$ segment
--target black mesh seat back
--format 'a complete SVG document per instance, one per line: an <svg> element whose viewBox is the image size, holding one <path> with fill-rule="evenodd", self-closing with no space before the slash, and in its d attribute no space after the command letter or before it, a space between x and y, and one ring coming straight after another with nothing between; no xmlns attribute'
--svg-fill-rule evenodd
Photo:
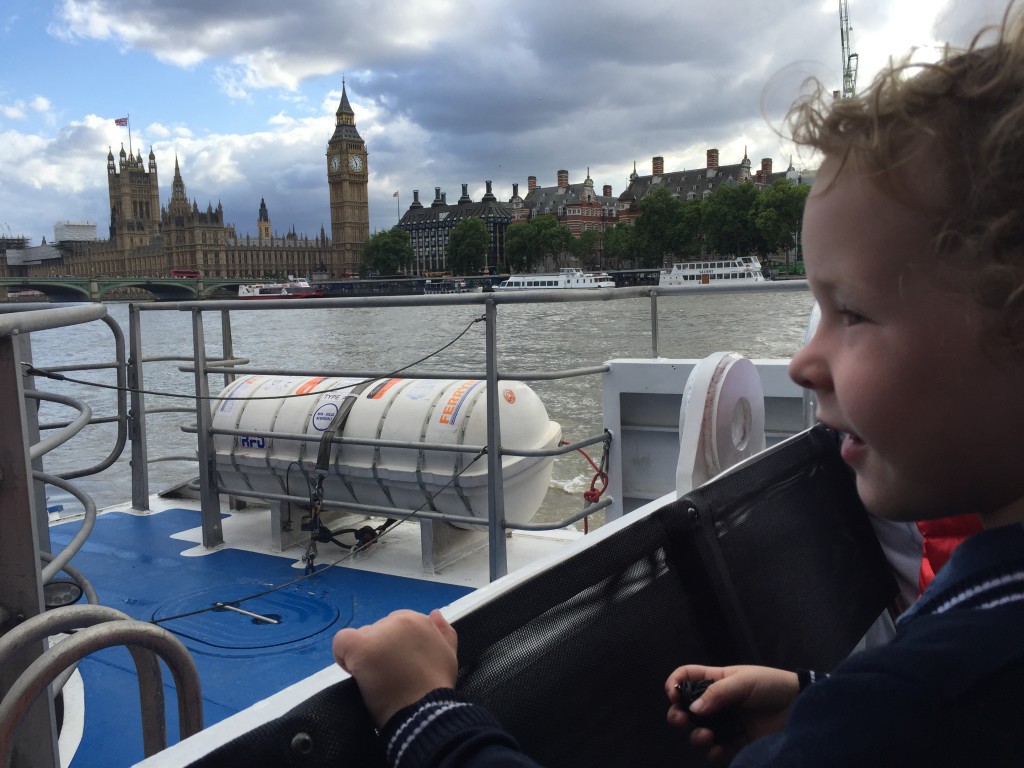
<svg viewBox="0 0 1024 768"><path fill-rule="evenodd" d="M896 595L896 583L856 491L854 477L840 457L835 434L820 425L783 444L757 461L691 492L675 506L678 514L697 514L701 536L715 545L700 547L734 637L741 643L741 660L781 667L829 670L844 658Z"/></svg>
<svg viewBox="0 0 1024 768"><path fill-rule="evenodd" d="M460 690L470 699L484 704L517 739L525 751L545 766L670 766L703 765L701 757L686 746L686 734L667 726L664 681L682 659L707 662L729 659L728 638L721 633L709 581L702 585L682 579L664 548L668 533L661 518L651 515L474 611L456 623L460 639Z"/></svg>
<svg viewBox="0 0 1024 768"><path fill-rule="evenodd" d="M817 426L730 474L723 476L498 598L460 620L460 688L469 698L484 704L519 740L525 751L547 766L597 765L612 766L702 765L700 756L688 750L681 734L665 725L664 679L681 663L727 664L748 662L828 670L848 655L895 594L896 586L831 432Z"/></svg>
<svg viewBox="0 0 1024 768"><path fill-rule="evenodd" d="M664 680L681 663L725 664L751 662L829 669L849 652L895 592L894 583L830 434L818 427L764 454L751 464L714 481L488 600L455 622L459 635L459 689L470 699L486 706L534 759L547 766L702 766L704 758L686 744L686 733L667 727ZM341 735L318 743L331 748L303 765L375 765L380 753L351 679L317 696L276 722L255 729L206 765L241 765L235 755L277 756L293 742L298 728L320 727L333 719Z"/></svg>

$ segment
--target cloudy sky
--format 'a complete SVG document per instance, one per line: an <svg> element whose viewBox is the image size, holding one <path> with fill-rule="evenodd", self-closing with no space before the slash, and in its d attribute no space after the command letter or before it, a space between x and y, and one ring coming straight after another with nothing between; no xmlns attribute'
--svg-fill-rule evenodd
<svg viewBox="0 0 1024 768"><path fill-rule="evenodd" d="M438 185L455 201L464 182L477 200L489 178L501 200L532 174L549 186L563 167L577 183L589 170L596 184L621 192L634 165L650 174L651 156L662 155L667 171L705 166L705 149L717 146L723 164L738 162L746 146L755 166L766 156L784 169L792 150L771 130L805 76L816 75L832 88L842 87L838 0L622 0L485 2L445 0L215 0L13 0L0 9L0 233L50 239L57 220L92 221L105 238L109 222L105 177L106 151L129 145L129 134L113 120L130 115L132 149L155 150L165 205L177 156L189 197L201 205L223 203L227 222L254 235L260 199L265 197L275 231L314 234L329 223L325 151L344 80L368 154L371 231L392 226L417 189L428 202ZM1003 0L848 0L862 86L889 58L915 46L934 50L938 40L965 43L978 27L1001 16Z"/></svg>

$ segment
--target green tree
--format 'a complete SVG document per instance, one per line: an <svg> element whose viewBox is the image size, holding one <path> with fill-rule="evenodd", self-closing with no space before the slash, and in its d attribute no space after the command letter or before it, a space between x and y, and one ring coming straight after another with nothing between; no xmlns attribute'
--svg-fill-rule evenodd
<svg viewBox="0 0 1024 768"><path fill-rule="evenodd" d="M596 230L590 229L583 231L579 238L571 238L568 242L569 249L573 256L583 265L597 264L602 254L602 234Z"/></svg>
<svg viewBox="0 0 1024 768"><path fill-rule="evenodd" d="M384 276L394 275L400 272L408 271L414 257L414 253L408 234L397 225L388 230L377 232L370 236L365 245L362 259L364 272L371 272Z"/></svg>
<svg viewBox="0 0 1024 768"><path fill-rule="evenodd" d="M705 202L704 213L704 230L706 243L710 251L725 255L743 255L762 248L760 233L755 223L753 214L754 204L759 193L757 187L750 183L732 184L721 184Z"/></svg>
<svg viewBox="0 0 1024 768"><path fill-rule="evenodd" d="M569 250L572 236L568 229L561 226L554 215L546 214L530 219L528 222L507 227L505 238L505 250L508 267L513 272L530 272L550 259L557 267L561 261L561 255Z"/></svg>
<svg viewBox="0 0 1024 768"><path fill-rule="evenodd" d="M640 244L636 229L632 224L621 222L605 233L605 254L611 265L616 269L621 269L627 264L631 269L636 266Z"/></svg>
<svg viewBox="0 0 1024 768"><path fill-rule="evenodd" d="M562 265L562 255L568 252L572 236L568 229L562 226L554 215L546 214L530 220L529 224L537 231L536 244L543 259L552 262L557 269Z"/></svg>
<svg viewBox="0 0 1024 768"><path fill-rule="evenodd" d="M512 224L505 231L505 252L507 268L511 273L532 271L533 265L536 259L537 250L535 245L536 233L534 229L530 227L529 222Z"/></svg>
<svg viewBox="0 0 1024 768"><path fill-rule="evenodd" d="M699 199L682 202L679 219L673 233L674 250L678 255L686 257L696 257L701 255L704 247L704 224L705 202Z"/></svg>
<svg viewBox="0 0 1024 768"><path fill-rule="evenodd" d="M769 255L784 251L786 255L786 263L789 264L789 251L795 247L802 220L803 210L811 187L798 183L794 180L784 178L778 180L758 195L753 207L754 222L761 236L762 254Z"/></svg>
<svg viewBox="0 0 1024 768"><path fill-rule="evenodd" d="M465 218L450 232L447 259L448 267L454 275L466 275L479 273L482 269L486 262L486 254L490 241L490 237L485 223L479 218Z"/></svg>
<svg viewBox="0 0 1024 768"><path fill-rule="evenodd" d="M640 246L640 266L645 267L660 267L677 252L677 242L683 215L683 203L679 200L665 187L661 187L643 198L639 205L640 214L635 223Z"/></svg>

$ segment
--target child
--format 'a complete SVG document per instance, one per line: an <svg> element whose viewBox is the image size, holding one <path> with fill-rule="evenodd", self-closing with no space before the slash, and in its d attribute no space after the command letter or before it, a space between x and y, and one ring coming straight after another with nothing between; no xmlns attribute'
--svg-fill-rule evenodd
<svg viewBox="0 0 1024 768"><path fill-rule="evenodd" d="M962 543L917 603L901 619L892 643L851 657L826 678L758 667L681 666L666 680L671 725L690 726L675 685L700 678L715 681L689 711L706 715L728 710L738 713L745 730L740 744L718 744L708 728L694 728L690 738L714 760L734 757L733 766L1024 765L1024 549L1024 472L1020 460L1024 415L1024 26L1006 21L993 45L983 47L977 38L969 51L918 69L896 66L860 97L827 105L820 96L797 105L791 116L796 141L825 155L805 210L803 239L807 277L823 314L815 336L790 364L793 380L816 391L820 420L845 433L841 454L855 472L858 492L871 513L890 520L928 520L976 512L986 529ZM402 612L366 629L340 631L333 642L337 661L353 674L376 722L383 727L393 765L530 765L482 708L462 702L454 692L456 638L443 618Z"/></svg>

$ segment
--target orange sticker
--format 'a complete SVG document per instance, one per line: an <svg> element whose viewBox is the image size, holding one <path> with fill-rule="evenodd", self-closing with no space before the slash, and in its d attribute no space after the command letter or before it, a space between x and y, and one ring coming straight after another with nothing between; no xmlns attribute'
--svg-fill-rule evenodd
<svg viewBox="0 0 1024 768"><path fill-rule="evenodd" d="M376 387L367 394L367 399L378 399L384 395L388 390L404 379L396 378L391 378Z"/></svg>
<svg viewBox="0 0 1024 768"><path fill-rule="evenodd" d="M324 381L324 377L313 377L298 387L294 394L299 395L309 394L318 384Z"/></svg>
<svg viewBox="0 0 1024 768"><path fill-rule="evenodd" d="M503 390L503 396L506 402L510 404L515 404L516 400L515 392L507 388Z"/></svg>

